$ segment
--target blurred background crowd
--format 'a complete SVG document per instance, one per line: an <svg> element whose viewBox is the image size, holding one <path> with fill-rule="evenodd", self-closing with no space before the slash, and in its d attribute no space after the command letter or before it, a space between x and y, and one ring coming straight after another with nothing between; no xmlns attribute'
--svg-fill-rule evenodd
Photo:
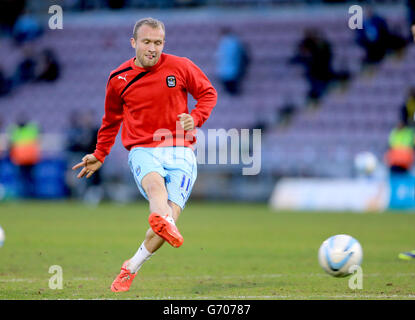
<svg viewBox="0 0 415 320"><path fill-rule="evenodd" d="M415 45L409 28L415 21L415 0L370 1L252 0L66 0L59 1L5 0L0 2L0 199L43 198L51 199L74 198L93 204L106 200L125 202L140 198L127 165L127 151L122 147L119 137L102 170L87 181L78 181L70 168L86 154L94 151L97 133L104 110L105 85L110 71L135 54L128 43L135 21L148 15L163 20L166 26L166 41L165 52L190 58L204 71L218 90L219 98L211 117L201 130L207 136L208 129L261 129L261 172L254 176L241 175L242 164L213 165L200 163L198 179L193 192L195 198L222 200L268 201L277 182L284 178L356 179L360 177L386 180L395 174L407 185L414 184ZM63 9L63 29L48 29L48 7L58 3ZM356 4L363 8L363 29L350 29L348 23L350 18L349 7ZM240 143L240 154L252 152L253 145ZM218 152L231 153L226 143L217 145Z"/></svg>

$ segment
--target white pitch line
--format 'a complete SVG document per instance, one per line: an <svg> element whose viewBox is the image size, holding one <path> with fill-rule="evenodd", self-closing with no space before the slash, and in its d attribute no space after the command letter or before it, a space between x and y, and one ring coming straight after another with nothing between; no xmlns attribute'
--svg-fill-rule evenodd
<svg viewBox="0 0 415 320"><path fill-rule="evenodd" d="M48 281L50 279L35 279L17 278L12 278L10 279L0 279L0 283L3 282L25 282L29 283L38 282ZM77 277L79 278L75 278L67 279L63 278L65 282L66 281L97 281L98 279L99 278Z"/></svg>
<svg viewBox="0 0 415 320"><path fill-rule="evenodd" d="M147 280L202 280L218 280L235 279L239 279L262 278L274 278L283 277L286 275L282 274L259 274L257 275L231 275L217 276L205 275L183 276L168 276L170 275L155 276L143 277Z"/></svg>
<svg viewBox="0 0 415 320"><path fill-rule="evenodd" d="M321 273L299 274L262 274L240 275L230 275L218 276L206 275L184 276L171 276L167 275L157 276L151 276L145 277L142 279L151 280L217 280L236 279L259 278L277 278L282 277L286 278L291 277L321 277L326 278L330 276L323 272ZM415 273L397 273L389 276L393 277L398 277L415 276ZM386 275L379 273L374 273L370 274L364 273L364 277L383 277Z"/></svg>
<svg viewBox="0 0 415 320"><path fill-rule="evenodd" d="M27 279L17 278L13 278L11 279L0 279L0 282L26 282L30 283L40 281L42 280L32 279Z"/></svg>
<svg viewBox="0 0 415 320"><path fill-rule="evenodd" d="M239 275L227 275L219 276L205 275L183 276L171 276L167 275L157 276L145 276L140 280L163 280L161 281L170 280L211 280L242 279L269 278L275 278L302 277L322 277L326 278L330 276L323 272L321 273L299 274L284 274L280 273L276 274L261 274ZM26 282L30 283L37 282L48 281L48 279L40 279L18 278L11 278L9 279L5 278L0 280L0 284L2 282ZM64 277L64 281L95 281L102 280L105 278L83 277L77 277L68 279ZM397 274L387 275L389 277L402 277L415 276L415 273L395 273ZM383 277L386 275L379 273L375 273L369 274L365 273L364 277Z"/></svg>
<svg viewBox="0 0 415 320"><path fill-rule="evenodd" d="M203 275L197 276L199 275L191 276L150 276L141 279L150 280L210 280L214 280L237 279L260 278L274 278L286 276L283 274L265 274L263 275L239 275L217 276ZM31 283L34 282L45 281L49 279L36 279L14 278L10 279L0 279L0 282L27 282ZM86 277L75 277L77 278L64 279L64 281L95 281L99 280L98 278Z"/></svg>

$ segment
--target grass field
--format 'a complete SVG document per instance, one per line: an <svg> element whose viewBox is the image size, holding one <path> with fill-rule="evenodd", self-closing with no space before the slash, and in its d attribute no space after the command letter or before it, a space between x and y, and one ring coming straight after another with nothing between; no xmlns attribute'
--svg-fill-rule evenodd
<svg viewBox="0 0 415 320"><path fill-rule="evenodd" d="M6 232L6 242L0 250L0 299L363 299L415 299L415 261L402 261L397 258L398 253L405 250L415 249L415 214L403 213L372 214L273 212L264 204L202 203L190 201L178 224L185 240L182 248L176 249L166 244L142 267L129 292L113 294L109 288L123 261L132 256L140 244L147 227L147 205L143 202L127 205L105 204L95 208L72 202L36 202L0 204L0 224ZM317 262L317 251L322 241L333 234L348 233L360 240L364 253L363 266L364 277L362 290L353 290L348 287L349 278L334 278L324 273ZM52 290L48 286L50 276L48 272L51 265L60 265L63 270L63 289Z"/></svg>

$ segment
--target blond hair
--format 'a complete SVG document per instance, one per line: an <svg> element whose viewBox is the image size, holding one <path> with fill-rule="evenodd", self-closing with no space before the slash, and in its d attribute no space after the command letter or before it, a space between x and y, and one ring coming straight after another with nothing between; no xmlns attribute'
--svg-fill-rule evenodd
<svg viewBox="0 0 415 320"><path fill-rule="evenodd" d="M136 41L137 37L137 32L139 28L143 25L147 25L155 29L158 28L162 28L162 29L165 35L165 28L164 23L156 19L149 17L145 18L143 18L137 21L135 24L133 31L133 37Z"/></svg>

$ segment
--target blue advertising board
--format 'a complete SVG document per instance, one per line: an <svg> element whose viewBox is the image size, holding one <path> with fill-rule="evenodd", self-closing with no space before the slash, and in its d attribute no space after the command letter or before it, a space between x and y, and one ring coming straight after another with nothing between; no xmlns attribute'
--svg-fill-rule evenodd
<svg viewBox="0 0 415 320"><path fill-rule="evenodd" d="M411 209L415 210L415 176L408 174L390 174L390 198L389 209Z"/></svg>

